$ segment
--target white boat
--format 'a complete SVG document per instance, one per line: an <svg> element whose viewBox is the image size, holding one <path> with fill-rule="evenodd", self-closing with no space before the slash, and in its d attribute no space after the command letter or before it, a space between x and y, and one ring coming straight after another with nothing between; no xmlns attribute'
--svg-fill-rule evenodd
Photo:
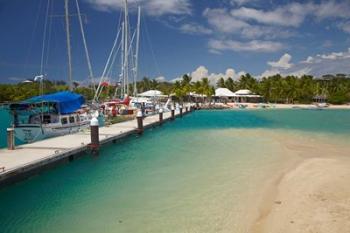
<svg viewBox="0 0 350 233"><path fill-rule="evenodd" d="M119 29L117 33L111 50L104 68L92 102L98 106L109 105L117 105L109 101L104 103L100 99L103 89L111 83L114 83L111 77L111 71L116 65L118 55L120 55L121 68L119 76L115 80L117 84L112 99L116 99L118 97L121 99L130 96L130 102L123 104L123 111L127 109L129 113L137 107L141 107L142 103L146 102L138 98L137 91L138 63L139 51L141 16L141 8L139 5L138 10L137 25L135 30L132 34L132 28L129 20L128 5L128 0L124 0L124 9L123 13L124 19L119 26ZM132 80L132 90L129 88Z"/></svg>
<svg viewBox="0 0 350 233"><path fill-rule="evenodd" d="M319 102L321 103L316 103L316 107L320 109L326 108L330 106L328 104L324 102Z"/></svg>
<svg viewBox="0 0 350 233"><path fill-rule="evenodd" d="M77 132L88 127L91 117L87 110L82 108L85 101L82 95L71 92L73 89L71 46L70 42L69 1L64 0L65 12L65 20L68 63L68 78L70 91L57 92L52 94L44 95L43 88L44 71L43 62L46 40L47 36L46 23L44 32L43 41L40 75L35 77L33 81L40 81L40 95L18 103L9 105L10 112L13 117L13 125L15 132L15 136L22 141L28 143L43 139ZM93 74L85 37L78 1L75 1L79 23L86 55L90 77L93 81ZM51 6L48 0L45 23L49 19L48 10Z"/></svg>
<svg viewBox="0 0 350 233"><path fill-rule="evenodd" d="M29 143L51 137L74 133L84 129L88 128L91 119L91 115L81 108L84 102L84 98L80 95L67 91L47 95L37 96L19 103L9 105L10 112L13 117L13 127L15 131L15 135L21 142Z"/></svg>

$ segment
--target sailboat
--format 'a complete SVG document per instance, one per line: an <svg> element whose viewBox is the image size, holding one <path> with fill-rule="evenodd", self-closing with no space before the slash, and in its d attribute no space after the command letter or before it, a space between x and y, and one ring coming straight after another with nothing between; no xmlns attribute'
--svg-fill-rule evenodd
<svg viewBox="0 0 350 233"><path fill-rule="evenodd" d="M26 143L29 143L51 137L73 133L77 132L88 127L90 122L91 116L88 111L88 109L83 107L85 101L83 96L72 92L73 88L71 59L70 38L68 0L65 0L65 13L68 59L68 76L70 91L66 91L43 95L43 83L44 75L39 75L34 79L40 81L41 95L25 100L19 103L14 103L9 106L10 113L13 118L13 127L15 131L15 136L20 140ZM87 48L84 33L82 26L78 1L76 1L79 19L87 59L91 77L92 73L91 64L87 51ZM41 67L41 72L43 72L42 65ZM49 7L49 1L48 3L47 10ZM44 43L43 44L43 52L44 50ZM44 34L44 41L45 39L45 32Z"/></svg>
<svg viewBox="0 0 350 233"><path fill-rule="evenodd" d="M128 1L124 0L124 9L123 14L124 18L123 22L119 25L120 27L118 31L101 77L99 84L96 90L93 102L96 106L102 107L106 115L117 115L115 114L108 114L117 108L117 112L132 113L132 107L130 104L133 97L129 96L130 95L137 96L137 89L136 84L138 73L139 42L140 36L141 6L138 7L138 16L136 30L131 37L129 20L128 5ZM100 99L103 89L110 85L113 81L109 80L111 75L111 70L116 67L114 63L119 51L120 50L121 71L119 75L113 98L105 102L101 102ZM133 82L133 90L130 90L129 83ZM133 46L135 46L135 55L133 52Z"/></svg>
<svg viewBox="0 0 350 233"><path fill-rule="evenodd" d="M13 125L15 132L15 136L22 141L28 143L47 138L57 136L73 133L75 133L89 126L89 124L91 117L86 110L81 108L84 103L84 98L80 95L67 91L59 92L53 94L37 96L21 102L17 104L12 104L9 106L13 119Z"/></svg>

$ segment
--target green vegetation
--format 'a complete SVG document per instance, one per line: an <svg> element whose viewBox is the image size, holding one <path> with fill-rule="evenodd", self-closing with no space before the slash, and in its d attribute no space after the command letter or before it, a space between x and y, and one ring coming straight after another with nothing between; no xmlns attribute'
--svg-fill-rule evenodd
<svg viewBox="0 0 350 233"><path fill-rule="evenodd" d="M328 103L337 104L350 103L350 78L343 74L331 75L326 75L321 78L316 78L306 75L300 77L294 76L289 76L283 77L277 74L269 77L265 77L260 80L256 79L249 74L241 76L238 80L220 78L216 84L216 87L222 87L227 88L234 92L240 89L248 89L263 96L267 102L282 103L313 103L315 96L326 98ZM146 77L137 83L137 88L138 92L142 92L156 89L161 91L166 95L175 94L181 102L191 92L211 96L215 93L215 87L209 83L208 77L194 83L189 75L184 75L181 80L175 81L174 83L157 81ZM30 83L6 84L0 84L0 102L20 101L40 94L39 89L39 83L34 82ZM53 83L46 80L44 82L44 93L50 93L69 89L63 81ZM81 87L76 84L75 92L82 94L88 101L93 98L94 93L91 87ZM113 96L115 92L115 86L108 86L103 89L100 99L103 100ZM133 87L131 84L129 88L131 94Z"/></svg>

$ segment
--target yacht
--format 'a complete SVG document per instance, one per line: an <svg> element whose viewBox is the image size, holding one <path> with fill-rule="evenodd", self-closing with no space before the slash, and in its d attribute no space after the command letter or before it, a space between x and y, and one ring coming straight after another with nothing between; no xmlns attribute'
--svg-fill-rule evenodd
<svg viewBox="0 0 350 233"><path fill-rule="evenodd" d="M68 134L75 133L83 129L87 128L92 117L88 113L88 109L83 108L84 100L83 96L69 91L65 91L52 94L37 96L18 103L11 104L9 107L10 113L13 119L13 127L15 131L15 135L21 142L29 143L47 138Z"/></svg>

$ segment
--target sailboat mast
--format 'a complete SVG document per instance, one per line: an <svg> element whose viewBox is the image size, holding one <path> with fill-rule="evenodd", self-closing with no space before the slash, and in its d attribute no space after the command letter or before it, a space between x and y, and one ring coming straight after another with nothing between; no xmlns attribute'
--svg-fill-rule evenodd
<svg viewBox="0 0 350 233"><path fill-rule="evenodd" d="M67 51L68 59L68 74L69 88L72 92L73 89L72 76L72 72L71 55L70 36L70 32L69 15L69 10L68 8L69 0L65 0L65 13L66 31Z"/></svg>
<svg viewBox="0 0 350 233"><path fill-rule="evenodd" d="M140 32L141 14L141 8L139 5L138 9L138 13L137 30L136 47L135 62L135 66L134 81L134 85L133 95L136 96L137 92L137 84L138 70L138 66L139 48Z"/></svg>
<svg viewBox="0 0 350 233"><path fill-rule="evenodd" d="M92 90L95 91L96 91L95 83L94 78L91 62L89 54L86 40L85 35L84 29L82 21L80 9L79 5L78 0L75 0L76 4L76 5L78 16L80 28L81 33L84 46L85 53L88 67L89 71L90 81L91 79Z"/></svg>
<svg viewBox="0 0 350 233"><path fill-rule="evenodd" d="M124 31L125 29L124 36L124 77L125 93L123 94L127 94L129 93L128 76L128 38L129 33L128 32L128 4L127 0L125 0L125 5L124 24Z"/></svg>
<svg viewBox="0 0 350 233"><path fill-rule="evenodd" d="M124 39L125 39L124 35L125 31L124 29L125 25L123 21L122 26L122 32L121 41L122 39L121 44L122 42L121 48L122 52L121 50L121 78L123 79L122 82L121 95L123 98L125 91L125 75L124 56L125 56L124 49Z"/></svg>

